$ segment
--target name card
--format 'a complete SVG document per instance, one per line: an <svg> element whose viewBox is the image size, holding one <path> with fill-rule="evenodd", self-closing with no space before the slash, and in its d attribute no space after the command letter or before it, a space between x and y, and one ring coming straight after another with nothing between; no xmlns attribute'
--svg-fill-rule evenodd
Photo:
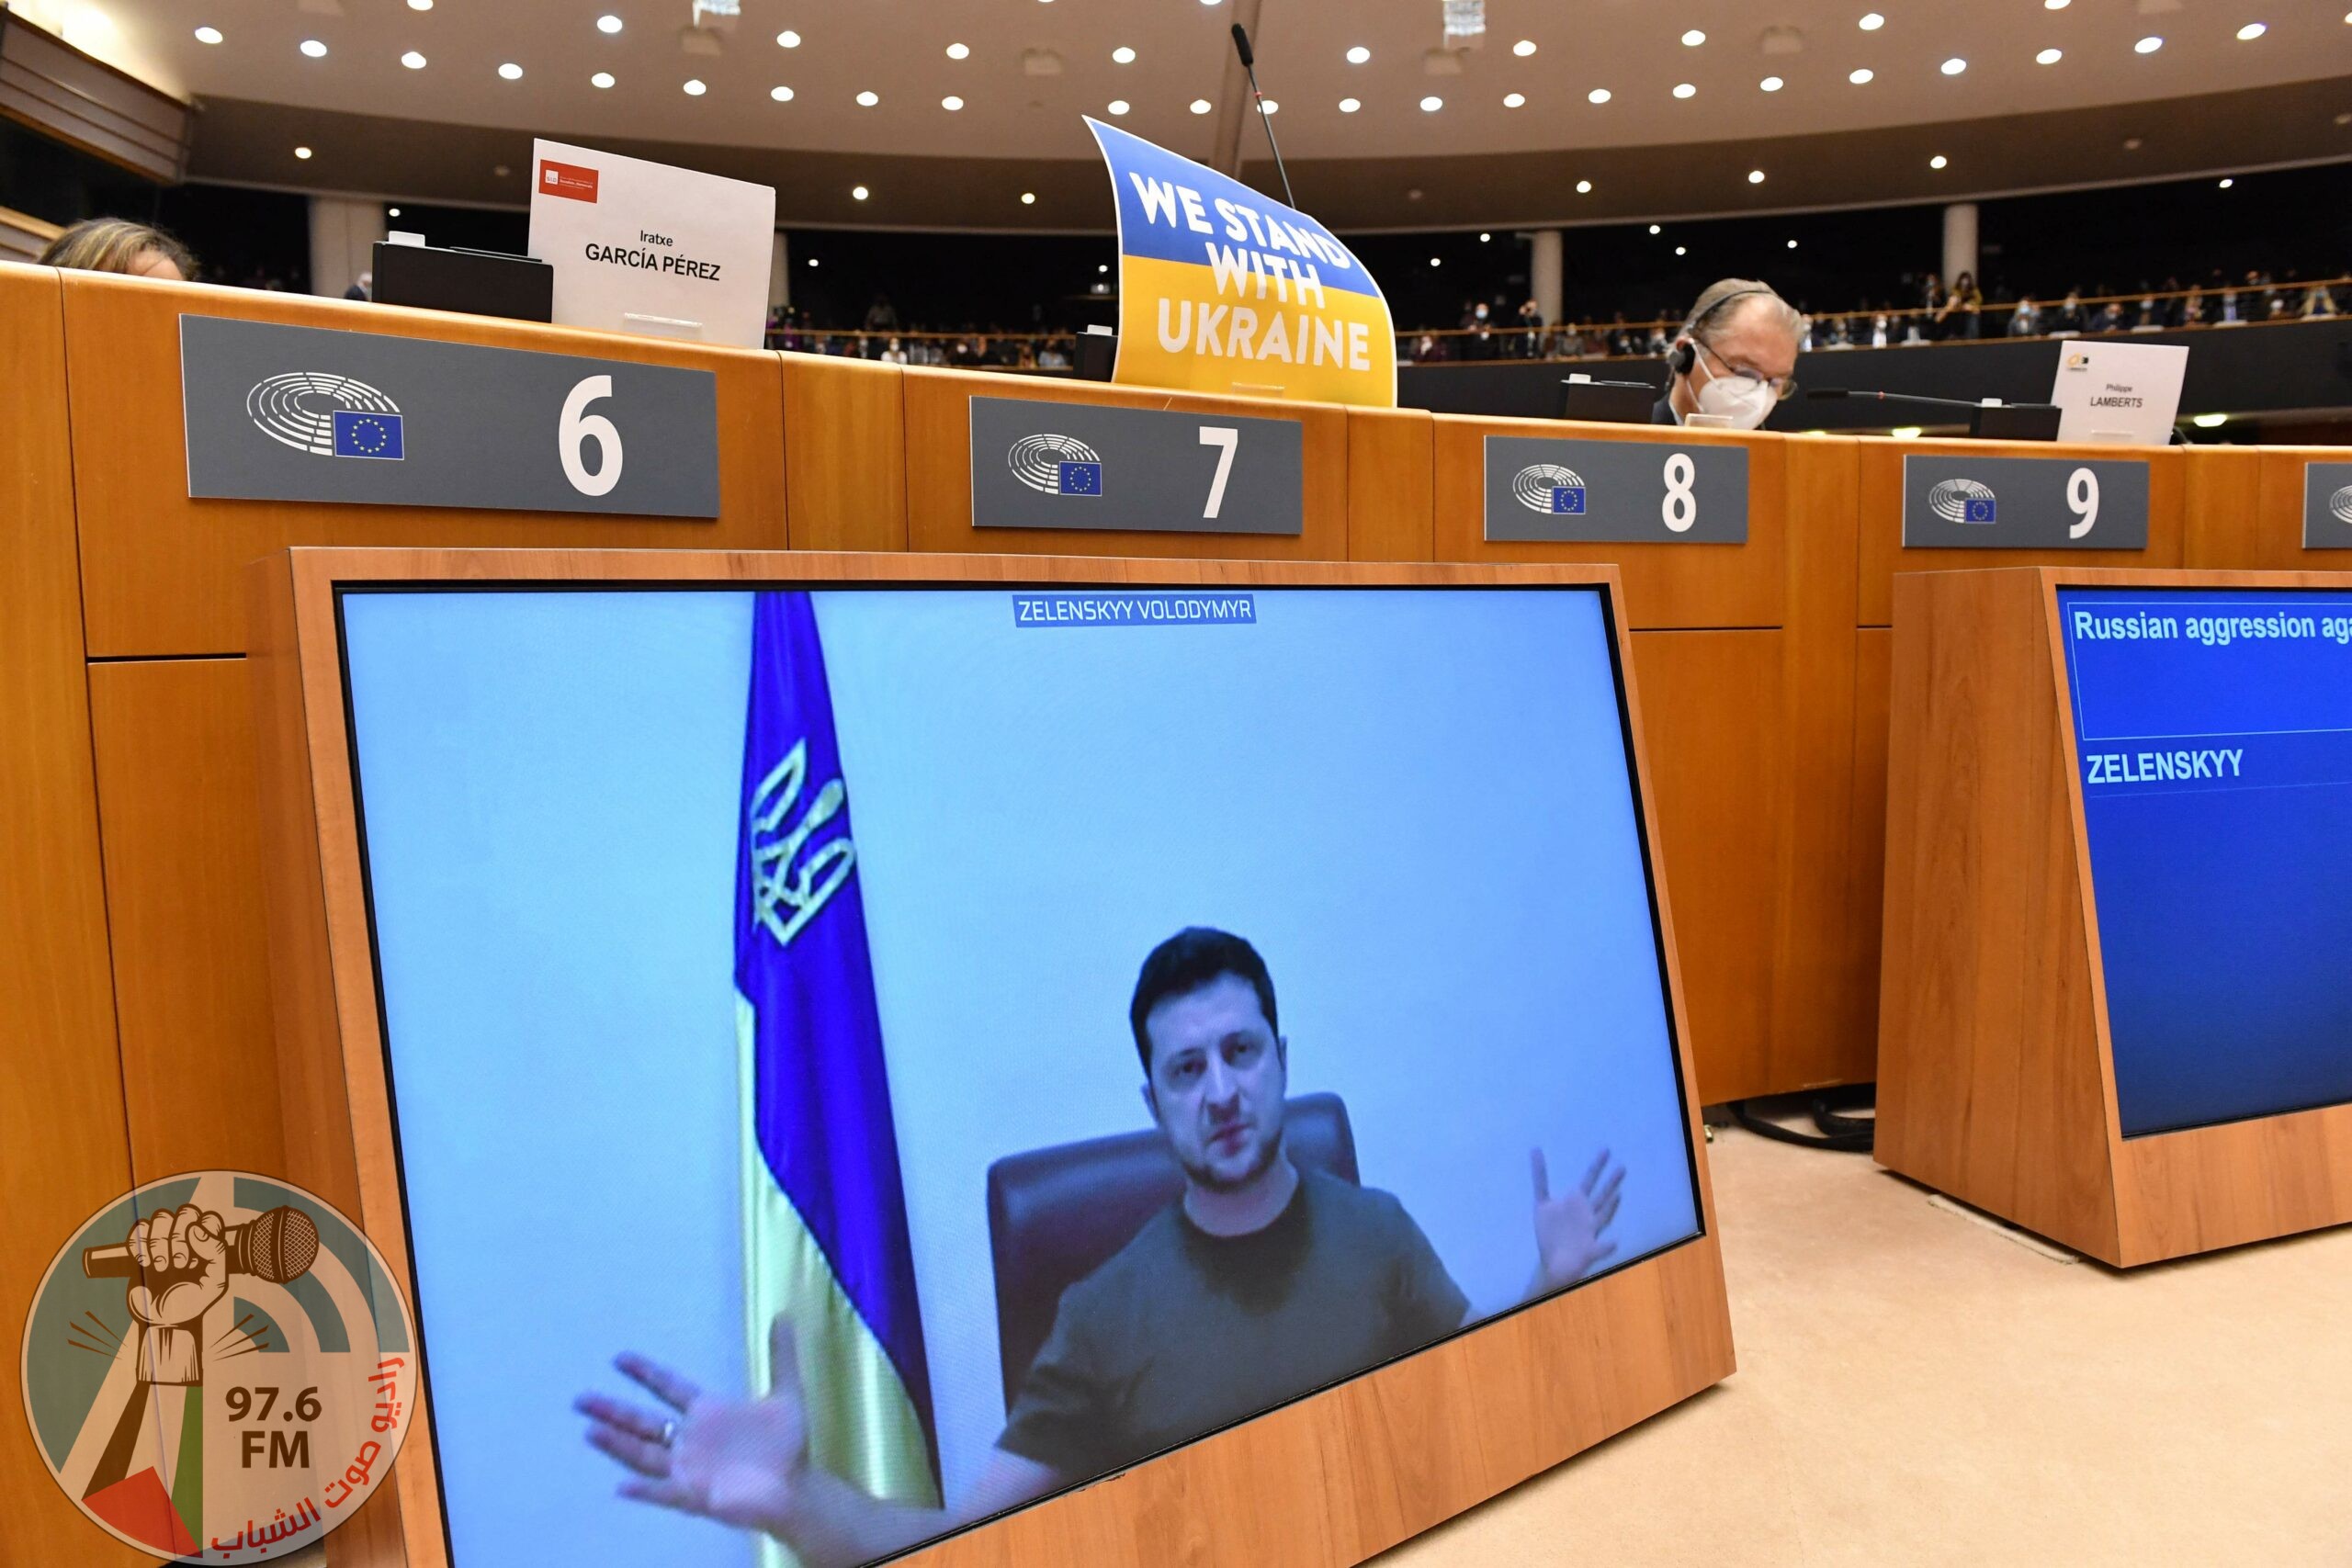
<svg viewBox="0 0 2352 1568"><path fill-rule="evenodd" d="M1721 544L1744 544L1747 539L1748 453L1745 446L1565 438L1487 435L1484 444L1485 538L1489 541Z"/></svg>
<svg viewBox="0 0 2352 1568"><path fill-rule="evenodd" d="M1903 543L1905 547L2018 549L2144 550L2149 541L2149 468L2144 460L2025 457L1962 457L1907 454L1904 459Z"/></svg>
<svg viewBox="0 0 2352 1568"><path fill-rule="evenodd" d="M2352 461L2312 461L2305 465L2305 496L2302 541L2305 549L2352 548Z"/></svg>
<svg viewBox="0 0 2352 1568"><path fill-rule="evenodd" d="M969 401L972 510L975 527L1073 529L1300 536L1304 526L1303 426L1294 420L977 396Z"/></svg>
<svg viewBox="0 0 2352 1568"><path fill-rule="evenodd" d="M191 497L717 518L719 500L716 378L710 371L336 330L183 314L180 329L188 492Z"/></svg>

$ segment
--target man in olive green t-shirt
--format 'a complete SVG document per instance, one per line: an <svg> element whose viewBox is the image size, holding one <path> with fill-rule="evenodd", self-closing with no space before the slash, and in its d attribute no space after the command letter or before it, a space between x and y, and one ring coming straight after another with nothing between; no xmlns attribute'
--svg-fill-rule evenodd
<svg viewBox="0 0 2352 1568"><path fill-rule="evenodd" d="M1022 1383L1002 1434L968 1495L944 1510L887 1504L811 1463L788 1324L775 1331L778 1386L759 1401L716 1399L642 1357L618 1364L675 1413L664 1417L593 1393L579 1400L592 1444L639 1474L624 1495L773 1534L812 1566L865 1562L1097 1475L1430 1343L1465 1323L1470 1306L1416 1224L1392 1195L1297 1168L1283 1150L1288 1054L1267 965L1248 941L1220 931L1190 927L1161 943L1144 963L1129 1009L1147 1106L1186 1179L1182 1195L1103 1265L1064 1292L1050 1337ZM1554 1198L1540 1149L1532 1155L1537 1263L1529 1296L1566 1287L1616 1250L1603 1236L1617 1213L1623 1173L1602 1150L1576 1190Z"/></svg>

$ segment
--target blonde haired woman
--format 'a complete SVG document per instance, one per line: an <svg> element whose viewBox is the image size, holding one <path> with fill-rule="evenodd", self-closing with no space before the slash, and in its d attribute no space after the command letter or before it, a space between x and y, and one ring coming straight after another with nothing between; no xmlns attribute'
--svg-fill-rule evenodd
<svg viewBox="0 0 2352 1568"><path fill-rule="evenodd" d="M71 226L51 242L38 259L40 265L69 269L109 272L186 282L195 271L194 257L183 243L159 229L120 219L94 219Z"/></svg>

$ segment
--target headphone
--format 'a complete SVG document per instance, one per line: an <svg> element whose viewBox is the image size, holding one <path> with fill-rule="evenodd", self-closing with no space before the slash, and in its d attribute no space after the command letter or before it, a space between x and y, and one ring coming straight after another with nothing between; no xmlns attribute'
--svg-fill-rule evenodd
<svg viewBox="0 0 2352 1568"><path fill-rule="evenodd" d="M1778 297L1775 291L1767 287L1734 290L1723 296L1686 321L1678 336L1679 340L1669 351L1668 361L1671 376L1688 378L1695 367L1697 354L1694 340L1700 330L1735 302L1747 297L1766 296Z"/></svg>

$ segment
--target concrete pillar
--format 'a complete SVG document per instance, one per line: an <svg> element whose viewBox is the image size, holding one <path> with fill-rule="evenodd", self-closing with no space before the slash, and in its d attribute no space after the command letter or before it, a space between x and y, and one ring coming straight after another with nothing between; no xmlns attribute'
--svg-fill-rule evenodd
<svg viewBox="0 0 2352 1568"><path fill-rule="evenodd" d="M771 274L768 290L768 305L771 311L789 307L791 301L789 261L786 235L780 229L773 238Z"/></svg>
<svg viewBox="0 0 2352 1568"><path fill-rule="evenodd" d="M1942 276L1948 287L1961 273L1978 274L1978 207L1973 203L1954 203L1943 209Z"/></svg>
<svg viewBox="0 0 2352 1568"><path fill-rule="evenodd" d="M316 195L309 198L310 257L310 286L312 295L341 299L362 272L371 270L373 243L387 237L387 226L383 206L375 200Z"/></svg>
<svg viewBox="0 0 2352 1568"><path fill-rule="evenodd" d="M1563 235L1559 230L1544 230L1533 232L1531 263L1531 291L1547 325L1561 321L1563 304Z"/></svg>

